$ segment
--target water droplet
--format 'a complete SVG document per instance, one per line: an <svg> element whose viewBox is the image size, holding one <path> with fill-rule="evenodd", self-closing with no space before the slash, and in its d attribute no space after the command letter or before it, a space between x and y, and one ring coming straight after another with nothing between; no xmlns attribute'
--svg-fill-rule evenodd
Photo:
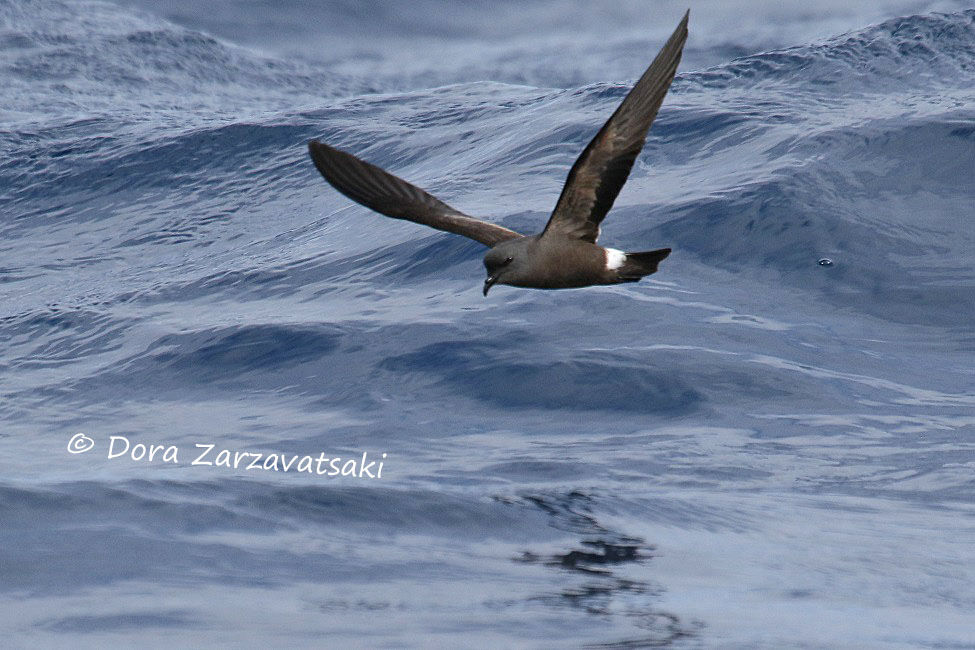
<svg viewBox="0 0 975 650"><path fill-rule="evenodd" d="M818 260L818 264L821 266L828 267L833 265L833 261L830 259L825 257Z"/></svg>

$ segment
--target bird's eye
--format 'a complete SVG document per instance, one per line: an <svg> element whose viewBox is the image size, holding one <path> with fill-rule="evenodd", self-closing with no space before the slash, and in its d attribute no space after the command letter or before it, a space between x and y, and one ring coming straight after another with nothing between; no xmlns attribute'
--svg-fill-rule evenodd
<svg viewBox="0 0 975 650"><path fill-rule="evenodd" d="M513 260L513 258L511 257L507 257L504 262L504 265L510 264Z"/></svg>

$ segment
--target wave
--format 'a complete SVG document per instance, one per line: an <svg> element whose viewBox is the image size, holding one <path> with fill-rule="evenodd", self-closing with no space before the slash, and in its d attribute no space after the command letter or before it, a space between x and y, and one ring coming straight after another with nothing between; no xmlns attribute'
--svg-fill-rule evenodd
<svg viewBox="0 0 975 650"><path fill-rule="evenodd" d="M89 124L88 133L114 133L123 125L159 129L213 122L214 118L237 119L249 110L282 110L304 103L366 90L371 86L297 62L275 59L154 17L101 2L84 1L67 3L41 0L23 0L0 7L0 53L0 74L4 75L0 121L16 125L22 135L52 129L76 120L79 113L89 120L111 115L110 128L101 131ZM155 119L145 119L150 111Z"/></svg>
<svg viewBox="0 0 975 650"><path fill-rule="evenodd" d="M806 87L806 93L820 95L830 89L847 93L871 91L886 93L896 92L894 81L906 82L908 88L949 85L961 82L957 75L970 75L975 63L975 8L950 14L938 13L900 17L860 30L828 39L820 44L800 46L746 56L695 75L690 80L692 85L705 88L750 88L755 83L787 83Z"/></svg>
<svg viewBox="0 0 975 650"><path fill-rule="evenodd" d="M372 215L328 189L305 159L304 142L319 136L425 186L461 209L529 233L540 229L574 158L629 87L604 83L559 91L481 82L387 94L360 94L326 71L310 77L302 64L278 61L162 21L92 5L84 29L66 26L67 6L40 2L27 30L6 16L5 63L32 97L67 97L93 114L86 117L47 116L47 123L5 122L0 137L11 156L0 162L0 185L7 215L0 228L7 242L2 278L8 287L42 283L69 268L94 275L110 264L134 264L158 250L180 250L179 262L161 264L74 302L78 305L185 302L211 298L253 300L360 288L417 287L456 268L466 283L481 253L478 245ZM702 71L681 73L606 227L607 244L658 242L697 262L768 282L786 282L836 303L894 321L953 326L975 314L967 208L975 198L966 165L975 127L968 74L975 66L975 10L900 18L816 44L753 55ZM173 123L170 111L134 122L134 108L231 92L241 98L254 86L286 91L269 100L262 92L209 116L210 103L176 104L189 123ZM109 105L51 86L88 75L98 78L99 94L114 98ZM137 73L169 79L149 93L132 78ZM102 238L78 256L74 240L94 234ZM55 258L39 266L30 251L39 244ZM315 105L282 108L281 100L311 102Z"/></svg>
<svg viewBox="0 0 975 650"><path fill-rule="evenodd" d="M972 496L970 457L973 289L970 162L975 130L973 11L903 17L808 45L772 50L760 39L707 46L709 63L732 51L747 56L700 70L689 55L604 230L602 243L629 250L673 246L661 273L638 284L554 293L505 288L483 300L480 244L371 213L325 185L306 156L307 139L324 138L423 186L458 208L526 233L544 225L572 162L630 88L624 81L649 55L642 27L589 43L567 11L544 43L531 36L556 0L533 5L502 43L484 43L507 30L523 2L457 4L400 32L382 24L379 55L362 62L346 29L368 31L390 3L327 1L307 10L311 16L335 16L319 42L326 64L263 53L108 2L15 0L0 4L0 260L0 456L9 461L0 492L0 588L20 633L140 639L148 628L195 635L222 620L256 639L280 611L309 612L290 633L299 638L368 618L374 638L456 638L443 624L443 611L463 610L458 622L519 646L528 637L638 647L711 634L685 596L694 588L694 561L747 567L713 584L716 597L732 604L744 578L778 612L867 595L884 603L906 583L922 585L900 599L970 613L970 584L946 576L943 560L970 567L968 547L946 541L925 556L912 555L915 540L951 526ZM383 481L352 483L291 473L172 466L104 455L113 435L180 446L181 466L196 443L285 454L389 452ZM837 588L809 580L808 560L822 536L771 566L765 561L811 530L832 530L821 575L855 576ZM512 12L481 29L448 34L456 47L418 53L449 25L496 11ZM288 38L289 21L268 1L242 12ZM867 647L890 637L880 607L869 630L850 641ZM242 6L227 1L192 8L226 24ZM741 630L714 635L755 646L746 606ZM64 449L84 431L99 451L80 456ZM474 580L483 588L477 604L450 601ZM847 562L853 538L881 550ZM645 19L646 3L625 0L618 11ZM285 605L265 613L266 592ZM911 560L891 577L891 557Z"/></svg>

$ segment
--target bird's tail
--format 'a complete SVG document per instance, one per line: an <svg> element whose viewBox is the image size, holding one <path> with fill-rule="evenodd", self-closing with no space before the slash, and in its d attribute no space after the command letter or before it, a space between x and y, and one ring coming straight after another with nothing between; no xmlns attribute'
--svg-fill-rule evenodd
<svg viewBox="0 0 975 650"><path fill-rule="evenodd" d="M641 277L655 273L660 262L670 254L671 250L669 247L652 251L626 253L625 261L618 271L619 277L625 281L635 281L640 279Z"/></svg>

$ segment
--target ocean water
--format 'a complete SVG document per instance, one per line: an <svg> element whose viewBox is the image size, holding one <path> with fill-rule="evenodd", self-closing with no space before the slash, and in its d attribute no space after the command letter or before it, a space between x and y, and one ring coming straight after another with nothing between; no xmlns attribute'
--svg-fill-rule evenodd
<svg viewBox="0 0 975 650"><path fill-rule="evenodd" d="M344 147L430 190L459 209L528 233L542 228L572 162L656 53L688 3L485 2L217 1L0 0L0 629L3 647L374 647L975 648L975 11L967 2L693 2L686 57L631 176L604 225L601 243L627 250L674 247L658 274L636 284L552 292L496 287L483 299L480 244L371 213L330 189L311 165L304 144L313 137Z"/></svg>

